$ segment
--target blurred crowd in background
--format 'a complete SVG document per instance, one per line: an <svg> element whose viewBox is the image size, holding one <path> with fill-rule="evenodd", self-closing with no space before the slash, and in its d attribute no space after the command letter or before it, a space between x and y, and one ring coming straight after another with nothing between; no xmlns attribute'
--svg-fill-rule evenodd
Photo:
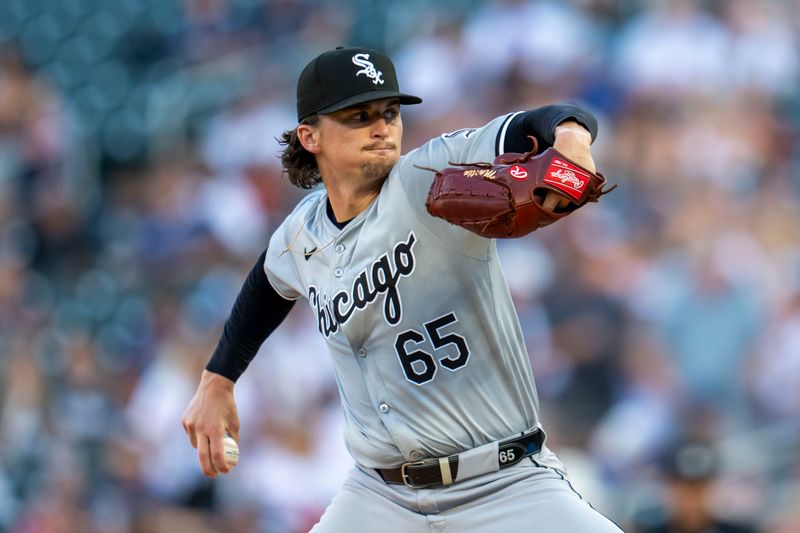
<svg viewBox="0 0 800 533"><path fill-rule="evenodd" d="M282 177L275 136L295 126L294 88L301 66L324 49L353 44L382 48L395 58L402 90L424 97L424 105L404 109L404 152L443 132L481 125L497 115L560 101L579 101L597 113L602 128L593 151L599 168L620 187L600 203L538 233L498 244L528 345L550 446L566 462L577 490L628 531L698 532L726 522L732 531L800 532L800 3L796 0L570 0L382 0L3 0L0 4L0 531L12 533L65 532L304 532L316 522L352 463L342 441L337 391L328 356L308 307L298 304L235 387L241 418L241 463L232 473L212 481L203 477L180 422L239 288L275 228L303 194Z"/></svg>

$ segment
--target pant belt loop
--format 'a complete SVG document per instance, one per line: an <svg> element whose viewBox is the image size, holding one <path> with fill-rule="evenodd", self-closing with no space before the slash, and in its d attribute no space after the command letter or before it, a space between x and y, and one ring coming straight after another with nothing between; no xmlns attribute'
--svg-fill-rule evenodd
<svg viewBox="0 0 800 533"><path fill-rule="evenodd" d="M453 481L449 461L448 457L439 458L439 465L441 473L442 480L443 486L452 485Z"/></svg>

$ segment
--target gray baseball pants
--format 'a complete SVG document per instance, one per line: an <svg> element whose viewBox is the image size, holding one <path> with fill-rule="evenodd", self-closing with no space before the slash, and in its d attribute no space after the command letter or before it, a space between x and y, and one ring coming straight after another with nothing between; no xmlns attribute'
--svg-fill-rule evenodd
<svg viewBox="0 0 800 533"><path fill-rule="evenodd" d="M517 465L444 487L420 489L385 483L375 471L357 466L352 470L339 491L311 533L497 533L520 532L555 533L619 533L621 529L606 517L595 510L575 492L564 474L554 468L541 466L526 458Z"/></svg>

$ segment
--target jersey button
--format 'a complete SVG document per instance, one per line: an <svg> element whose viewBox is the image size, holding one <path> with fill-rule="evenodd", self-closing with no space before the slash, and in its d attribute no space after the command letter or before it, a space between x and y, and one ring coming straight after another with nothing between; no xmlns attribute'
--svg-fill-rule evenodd
<svg viewBox="0 0 800 533"><path fill-rule="evenodd" d="M362 347L358 349L358 352L359 356L364 357L366 357L367 353L367 349L364 347Z"/></svg>
<svg viewBox="0 0 800 533"><path fill-rule="evenodd" d="M381 403L379 406L379 408L380 412L384 414L388 413L390 409L389 405L385 403Z"/></svg>
<svg viewBox="0 0 800 533"><path fill-rule="evenodd" d="M340 254L344 252L345 248L346 247L342 244L337 244L335 247L335 251Z"/></svg>
<svg viewBox="0 0 800 533"><path fill-rule="evenodd" d="M410 453L410 459L414 461L418 461L424 457L424 453L418 450L412 450Z"/></svg>
<svg viewBox="0 0 800 533"><path fill-rule="evenodd" d="M336 268L334 271L335 276L337 277L341 277L343 274L343 269L341 268Z"/></svg>

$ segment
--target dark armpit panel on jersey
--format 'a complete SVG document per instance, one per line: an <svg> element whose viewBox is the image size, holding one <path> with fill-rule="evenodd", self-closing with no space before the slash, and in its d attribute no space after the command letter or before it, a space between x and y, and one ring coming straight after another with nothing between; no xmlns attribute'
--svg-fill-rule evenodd
<svg viewBox="0 0 800 533"><path fill-rule="evenodd" d="M594 142L598 131L598 123L593 114L587 109L576 104L554 104L521 113L513 117L506 131L504 146L499 146L500 136L499 132L496 143L497 155L507 152L525 153L533 148L528 136L532 135L537 138L539 146L539 153L552 146L555 140L555 129L559 124L573 119L588 129Z"/></svg>
<svg viewBox="0 0 800 533"><path fill-rule="evenodd" d="M225 325L224 330L213 355L206 367L208 371L222 375L235 382L253 359L266 338L279 326L294 305L295 301L284 299L270 284L264 271L265 251L260 257L245 281Z"/></svg>

